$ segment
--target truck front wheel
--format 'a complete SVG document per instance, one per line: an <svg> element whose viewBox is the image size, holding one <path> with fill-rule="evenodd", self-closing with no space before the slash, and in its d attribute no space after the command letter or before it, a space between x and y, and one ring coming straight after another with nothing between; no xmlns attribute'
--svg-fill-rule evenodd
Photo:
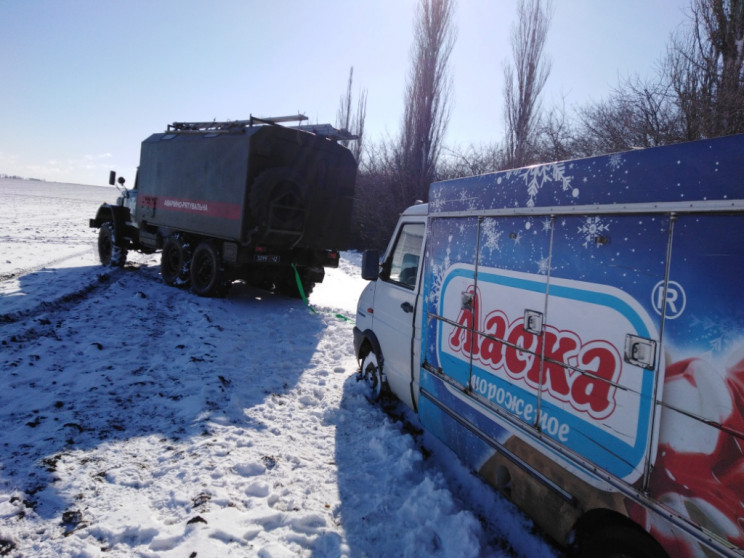
<svg viewBox="0 0 744 558"><path fill-rule="evenodd" d="M102 223L99 230L98 243L98 251L101 264L105 266L116 267L121 267L126 263L127 250L116 245L113 225L110 221Z"/></svg>
<svg viewBox="0 0 744 558"><path fill-rule="evenodd" d="M218 251L212 243L208 242L201 242L194 251L190 269L191 287L192 291L200 296L225 296L227 289L227 284L224 277L224 272Z"/></svg>

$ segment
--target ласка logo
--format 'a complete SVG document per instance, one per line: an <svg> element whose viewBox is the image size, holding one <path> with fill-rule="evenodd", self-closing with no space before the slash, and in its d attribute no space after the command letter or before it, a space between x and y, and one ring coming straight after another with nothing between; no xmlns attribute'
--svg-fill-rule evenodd
<svg viewBox="0 0 744 558"><path fill-rule="evenodd" d="M622 360L617 348L603 340L584 341L573 331L561 330L549 325L544 326L542 335L536 335L525 330L523 316L512 318L500 309L482 309L482 298L474 286L470 286L471 303L461 309L456 322L460 327L454 327L447 337L448 347L452 353L467 359L472 355L473 360L500 375L506 374L511 381L525 384L535 390L542 389L556 400L570 404L572 408L595 419L602 419L612 414L615 409L615 394L622 367ZM544 350L544 360L540 358Z"/></svg>

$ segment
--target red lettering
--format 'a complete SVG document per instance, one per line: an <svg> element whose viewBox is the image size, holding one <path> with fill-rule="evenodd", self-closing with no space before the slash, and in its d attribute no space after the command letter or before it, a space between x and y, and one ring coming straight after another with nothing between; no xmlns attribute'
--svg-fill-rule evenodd
<svg viewBox="0 0 744 558"><path fill-rule="evenodd" d="M579 336L573 332L546 325L539 336L526 331L521 317L510 323L507 315L502 310L492 310L481 323L481 302L475 287L471 285L464 294L463 304L448 339L450 350L468 358L472 357L495 372L502 371L514 380L520 380L534 389L542 390L558 401L569 403L575 410L588 414L596 419L606 418L614 412L616 386L621 372L622 360L616 348L606 341L596 340L583 344Z"/></svg>
<svg viewBox="0 0 744 558"><path fill-rule="evenodd" d="M449 343L453 350L457 352L461 352L467 356L472 352L474 355L478 355L478 343L473 341L474 332L477 328L479 323L479 298L475 291L475 287L470 286L464 295L471 297L469 304L463 304L456 322L461 327L455 327L452 332L449 338Z"/></svg>
<svg viewBox="0 0 744 558"><path fill-rule="evenodd" d="M521 378L533 364L535 356L531 351L535 350L537 343L537 336L524 330L522 326L523 320L518 320L517 327L513 327L509 333L507 340L509 344L506 348L505 353L505 360L506 370L509 375L516 378Z"/></svg>
<svg viewBox="0 0 744 558"><path fill-rule="evenodd" d="M612 382L617 382L620 370L620 358L609 345L599 342L590 342L584 348L579 356L580 368L590 373L579 374L573 383L571 391L572 398L579 410L584 410L595 418L604 418L613 413L615 404L614 397L615 387Z"/></svg>
<svg viewBox="0 0 744 558"><path fill-rule="evenodd" d="M480 346L480 350L481 360L495 369L500 368L503 364L503 355L504 347L503 342L496 340L505 338L508 326L508 321L506 315L499 311L487 315L485 323L485 333L489 336L482 339Z"/></svg>
<svg viewBox="0 0 744 558"><path fill-rule="evenodd" d="M546 327L543 333L543 340L545 347L545 357L543 365L542 382L539 376L539 365L536 371L530 370L527 379L535 385L547 386L547 391L565 402L570 393L569 376L566 366L571 356L575 354L579 345L579 341L577 337L567 332L559 332L551 327Z"/></svg>

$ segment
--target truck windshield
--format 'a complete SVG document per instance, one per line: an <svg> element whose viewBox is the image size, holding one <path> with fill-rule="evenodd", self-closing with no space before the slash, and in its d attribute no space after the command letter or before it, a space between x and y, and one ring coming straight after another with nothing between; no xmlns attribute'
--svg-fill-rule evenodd
<svg viewBox="0 0 744 558"><path fill-rule="evenodd" d="M392 253L391 258L391 264L389 280L401 284L409 288L413 288L415 284L418 271L421 250L425 229L424 223L412 223L403 225Z"/></svg>

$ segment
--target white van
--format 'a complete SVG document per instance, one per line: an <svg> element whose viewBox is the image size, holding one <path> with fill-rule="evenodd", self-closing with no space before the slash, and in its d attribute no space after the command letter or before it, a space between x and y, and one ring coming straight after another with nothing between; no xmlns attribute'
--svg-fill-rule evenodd
<svg viewBox="0 0 744 558"><path fill-rule="evenodd" d="M354 339L362 373L378 395L387 389L418 413L423 426L440 438L476 471L529 514L546 533L582 556L676 557L744 555L744 135L531 167L431 184L428 203L404 211L385 254L365 253L362 276L371 281L360 297Z"/></svg>

